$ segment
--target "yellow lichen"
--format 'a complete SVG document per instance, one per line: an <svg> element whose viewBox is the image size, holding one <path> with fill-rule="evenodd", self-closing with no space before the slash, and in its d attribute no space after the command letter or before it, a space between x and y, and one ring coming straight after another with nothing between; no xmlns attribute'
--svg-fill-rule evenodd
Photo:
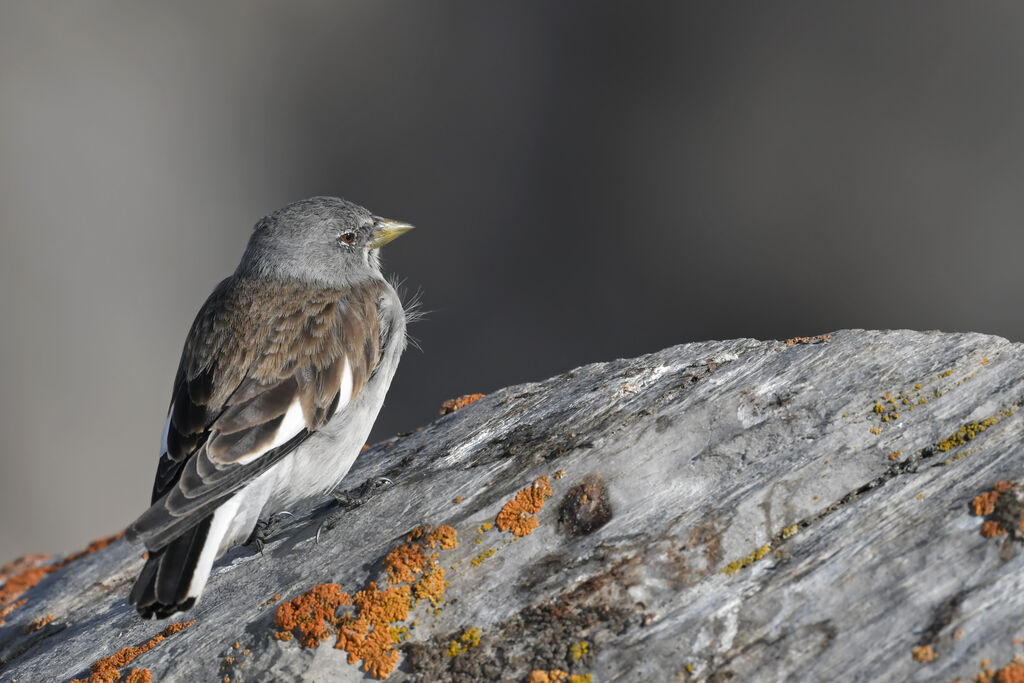
<svg viewBox="0 0 1024 683"><path fill-rule="evenodd" d="M459 639L450 641L447 653L449 657L455 657L466 652L470 649L479 645L481 637L481 630L477 627L470 627L463 632Z"/></svg>
<svg viewBox="0 0 1024 683"><path fill-rule="evenodd" d="M435 565L426 571L423 575L413 586L413 595L416 602L422 599L428 600L436 608L443 600L446 585L444 569L439 566Z"/></svg>
<svg viewBox="0 0 1024 683"><path fill-rule="evenodd" d="M487 559L493 556L496 552L494 548L489 548L479 555L471 560L472 567L477 567L481 564Z"/></svg>
<svg viewBox="0 0 1024 683"><path fill-rule="evenodd" d="M589 643L585 640L584 640L573 643L570 647L569 654L573 661L577 662L589 653Z"/></svg>
<svg viewBox="0 0 1024 683"><path fill-rule="evenodd" d="M730 576L762 559L771 551L771 546L767 544L751 552L743 558L733 561L723 568L722 572Z"/></svg>

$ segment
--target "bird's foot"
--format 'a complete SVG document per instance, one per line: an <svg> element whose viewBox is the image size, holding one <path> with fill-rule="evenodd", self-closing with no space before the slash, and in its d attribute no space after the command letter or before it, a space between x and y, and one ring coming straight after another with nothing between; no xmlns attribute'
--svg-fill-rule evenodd
<svg viewBox="0 0 1024 683"><path fill-rule="evenodd" d="M346 513L362 505L375 494L393 486L393 482L385 477L376 477L366 481L356 489L344 491L336 490L330 492L335 501L335 508L325 518L319 527L314 542L319 543L322 533L333 529Z"/></svg>
<svg viewBox="0 0 1024 683"><path fill-rule="evenodd" d="M255 546L256 550L262 555L266 543L274 534L278 526L285 516L291 517L294 516L291 512L285 511L281 511L272 515L266 520L258 520L250 536L244 545L251 546Z"/></svg>

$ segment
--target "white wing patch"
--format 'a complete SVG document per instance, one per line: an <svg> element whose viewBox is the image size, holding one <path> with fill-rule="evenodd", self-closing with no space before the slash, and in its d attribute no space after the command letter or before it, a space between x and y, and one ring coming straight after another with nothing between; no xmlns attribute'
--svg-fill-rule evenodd
<svg viewBox="0 0 1024 683"><path fill-rule="evenodd" d="M237 460L235 464L244 465L254 461L266 452L284 444L307 427L300 401L296 400L290 406L285 414L272 443L264 449L246 456Z"/></svg>
<svg viewBox="0 0 1024 683"><path fill-rule="evenodd" d="M202 592L209 577L213 563L219 553L221 543L240 505L240 495L234 495L229 498L214 512L206 539L192 576L187 596L198 598Z"/></svg>
<svg viewBox="0 0 1024 683"><path fill-rule="evenodd" d="M353 390L353 376L347 356L346 356L340 384L338 405L335 414L339 412L348 405L351 399Z"/></svg>

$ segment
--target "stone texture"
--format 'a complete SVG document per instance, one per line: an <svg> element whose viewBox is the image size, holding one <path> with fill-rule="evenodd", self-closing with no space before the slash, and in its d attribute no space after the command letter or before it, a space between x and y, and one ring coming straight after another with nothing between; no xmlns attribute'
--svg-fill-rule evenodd
<svg viewBox="0 0 1024 683"><path fill-rule="evenodd" d="M353 489L382 475L395 483L349 509L335 528L314 540L327 506L295 511L260 555L237 547L217 564L191 627L169 637L122 669L149 668L155 681L365 680L368 676L328 639L314 650L274 638L276 606L322 582L335 582L351 593L386 577L381 562L418 525L452 525L460 536L457 549L439 551L449 587L439 610L420 602L409 619L394 680L523 680L534 668L592 675L594 680L969 680L984 658L996 669L1021 651L1019 614L1024 613L1017 490L1005 491L990 519L1010 532L986 539L971 501L1001 480L1023 481L1024 347L989 335L848 330L802 343L744 340L683 345L638 358L584 366L543 382L506 388L364 453L344 482ZM142 562L140 549L121 540L45 576L0 625L0 681L84 679L93 661L152 639L167 623L141 622L124 598ZM547 474L554 493L537 515L538 529L523 538L486 527L516 493ZM913 659L914 648L929 646L936 657L926 664ZM479 640L461 637L478 628Z"/></svg>

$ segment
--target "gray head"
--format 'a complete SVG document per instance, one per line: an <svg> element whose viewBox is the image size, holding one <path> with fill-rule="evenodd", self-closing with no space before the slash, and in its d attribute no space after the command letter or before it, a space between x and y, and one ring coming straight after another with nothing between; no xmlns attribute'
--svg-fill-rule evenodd
<svg viewBox="0 0 1024 683"><path fill-rule="evenodd" d="M241 275L305 281L319 285L340 288L368 278L381 278L378 248L411 229L411 225L381 218L358 205L337 197L315 197L296 202L270 213L257 223L237 271Z"/></svg>

